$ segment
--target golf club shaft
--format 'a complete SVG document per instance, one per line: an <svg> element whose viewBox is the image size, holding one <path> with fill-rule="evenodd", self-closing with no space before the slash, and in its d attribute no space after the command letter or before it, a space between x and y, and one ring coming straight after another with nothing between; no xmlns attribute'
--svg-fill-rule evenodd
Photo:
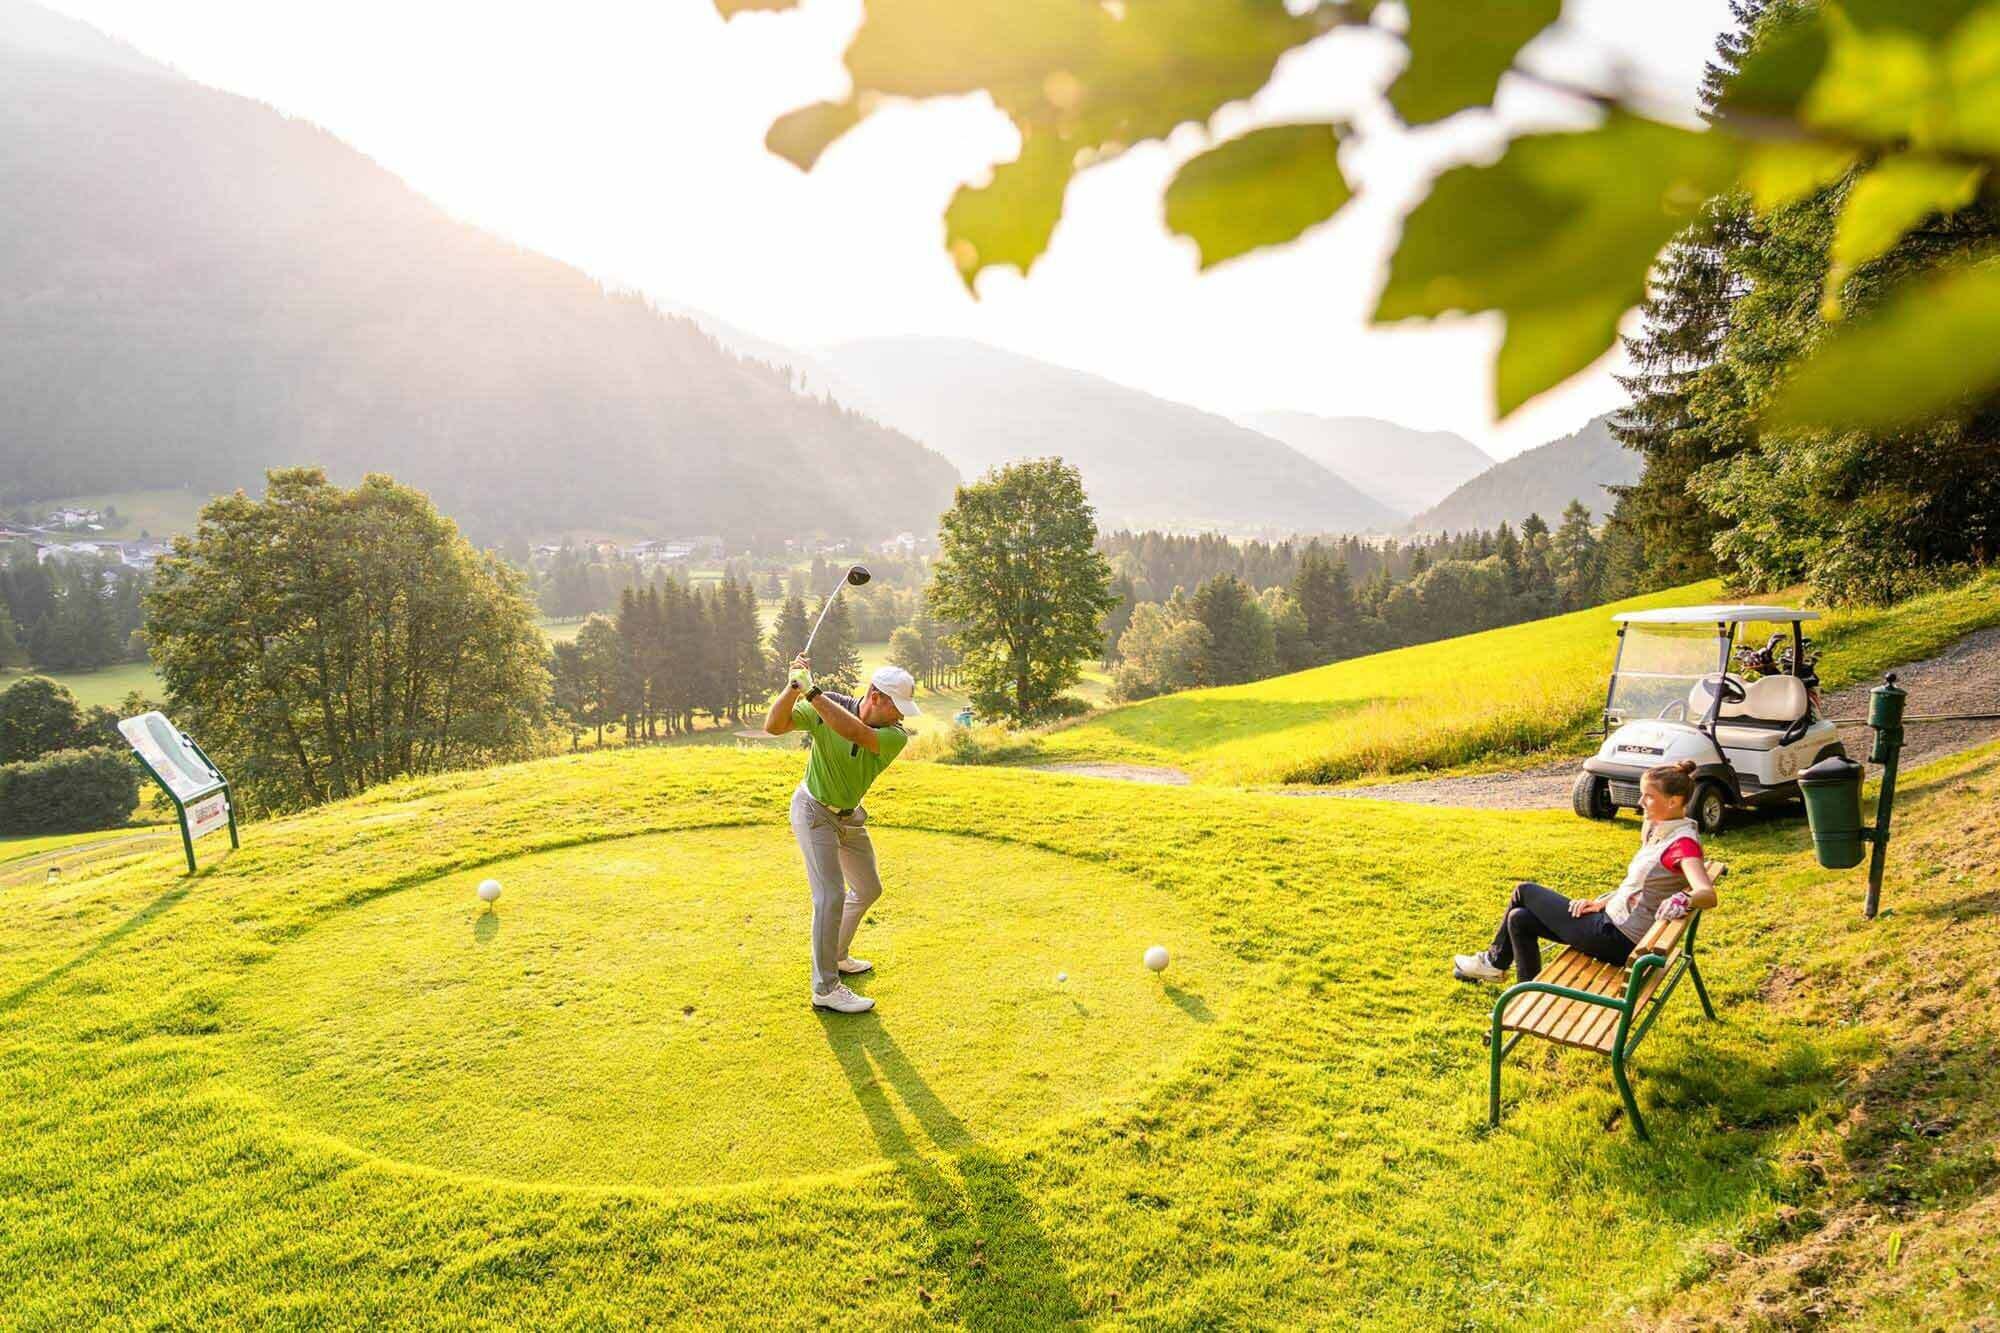
<svg viewBox="0 0 2000 1333"><path fill-rule="evenodd" d="M827 598L819 617L814 626L801 652L808 654L815 639L819 628L822 626L831 607L845 585L845 577L842 582L836 586L831 595Z"/></svg>

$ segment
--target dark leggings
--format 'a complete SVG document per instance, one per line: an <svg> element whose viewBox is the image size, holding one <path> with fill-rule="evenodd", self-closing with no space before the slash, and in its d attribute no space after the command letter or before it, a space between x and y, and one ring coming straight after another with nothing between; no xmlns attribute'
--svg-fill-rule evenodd
<svg viewBox="0 0 2000 1333"><path fill-rule="evenodd" d="M1602 911L1582 916L1571 916L1567 897L1536 883L1521 882L1515 887L1488 955L1498 969L1515 965L1518 981L1532 981L1541 970L1540 939L1555 940L1605 962L1624 963L1634 945Z"/></svg>

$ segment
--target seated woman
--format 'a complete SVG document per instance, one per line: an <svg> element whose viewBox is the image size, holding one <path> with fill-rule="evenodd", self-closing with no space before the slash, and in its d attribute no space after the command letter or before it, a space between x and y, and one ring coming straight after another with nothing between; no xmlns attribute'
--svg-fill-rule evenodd
<svg viewBox="0 0 2000 1333"><path fill-rule="evenodd" d="M1533 980L1541 968L1539 940L1552 939L1602 961L1623 964L1657 919L1672 920L1693 910L1713 908L1718 900L1704 861L1696 823L1686 817L1686 806L1693 789L1693 761L1651 767L1642 777L1640 803L1644 819L1641 845L1619 887L1609 895L1589 900L1573 900L1531 881L1517 884L1491 946L1484 952L1454 957L1453 976L1466 982L1501 981L1511 964L1522 982Z"/></svg>

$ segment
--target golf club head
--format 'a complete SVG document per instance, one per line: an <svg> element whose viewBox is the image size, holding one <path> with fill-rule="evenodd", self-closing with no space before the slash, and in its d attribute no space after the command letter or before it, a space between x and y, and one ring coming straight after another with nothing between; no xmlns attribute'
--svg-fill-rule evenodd
<svg viewBox="0 0 2000 1333"><path fill-rule="evenodd" d="M846 581L849 585L858 586L867 584L871 578L870 573L865 566L857 564L848 568L846 575Z"/></svg>

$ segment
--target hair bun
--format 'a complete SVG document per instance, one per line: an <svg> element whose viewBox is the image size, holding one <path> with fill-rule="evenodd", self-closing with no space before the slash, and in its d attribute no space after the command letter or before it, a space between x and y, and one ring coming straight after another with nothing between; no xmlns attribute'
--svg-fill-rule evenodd
<svg viewBox="0 0 2000 1333"><path fill-rule="evenodd" d="M1672 765L1680 772L1691 776L1695 773L1698 767L1695 761L1685 758Z"/></svg>

